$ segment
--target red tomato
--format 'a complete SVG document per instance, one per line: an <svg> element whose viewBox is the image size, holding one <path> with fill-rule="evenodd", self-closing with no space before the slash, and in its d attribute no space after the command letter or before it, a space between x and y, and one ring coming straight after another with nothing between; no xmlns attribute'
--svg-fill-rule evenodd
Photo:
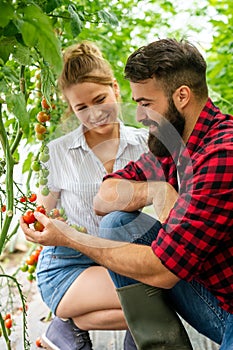
<svg viewBox="0 0 233 350"><path fill-rule="evenodd" d="M32 210L28 210L23 216L23 219L28 225L34 223L35 221L36 220L34 216L34 212Z"/></svg>
<svg viewBox="0 0 233 350"><path fill-rule="evenodd" d="M22 311L24 311L24 308L21 306L17 308L17 310ZM29 310L28 309L28 305L26 303L25 305L25 311Z"/></svg>
<svg viewBox="0 0 233 350"><path fill-rule="evenodd" d="M11 314L9 313L7 313L4 317L3 319L5 320L10 319L11 319Z"/></svg>
<svg viewBox="0 0 233 350"><path fill-rule="evenodd" d="M51 108L50 107L48 103L47 102L45 97L43 97L41 103L42 108L47 109Z"/></svg>
<svg viewBox="0 0 233 350"><path fill-rule="evenodd" d="M37 123L35 126L35 132L39 134L43 134L46 133L47 130L45 126L41 124Z"/></svg>
<svg viewBox="0 0 233 350"><path fill-rule="evenodd" d="M49 214L49 216L51 216L53 218L58 218L56 217L60 216L60 212L58 208L55 208L51 210Z"/></svg>
<svg viewBox="0 0 233 350"><path fill-rule="evenodd" d="M40 253L41 252L36 250L32 252L31 257L32 255L37 263L40 254Z"/></svg>
<svg viewBox="0 0 233 350"><path fill-rule="evenodd" d="M38 196L34 193L32 193L30 197L27 199L31 202L32 202L36 201L37 197Z"/></svg>
<svg viewBox="0 0 233 350"><path fill-rule="evenodd" d="M37 211L45 215L46 214L46 210L44 206L37 206L35 210L36 211Z"/></svg>
<svg viewBox="0 0 233 350"><path fill-rule="evenodd" d="M43 231L44 227L44 225L38 221L36 220L34 224L34 227L36 231L41 231L39 232Z"/></svg>
<svg viewBox="0 0 233 350"><path fill-rule="evenodd" d="M31 266L35 264L36 263L36 259L35 256L31 255L26 259L26 264Z"/></svg>
<svg viewBox="0 0 233 350"><path fill-rule="evenodd" d="M49 115L46 113L42 111L40 111L37 115L37 120L41 123L43 123L50 120L50 115Z"/></svg>
<svg viewBox="0 0 233 350"><path fill-rule="evenodd" d="M35 342L37 347L42 347L42 345L40 337L39 336L36 340L36 342Z"/></svg>
<svg viewBox="0 0 233 350"><path fill-rule="evenodd" d="M6 319L4 322L5 322L5 326L8 330L9 329L12 327L13 322L11 318Z"/></svg>
<svg viewBox="0 0 233 350"><path fill-rule="evenodd" d="M7 211L6 210L6 205L2 205L1 210L3 212Z"/></svg>
<svg viewBox="0 0 233 350"><path fill-rule="evenodd" d="M22 203L27 201L27 197L25 196L24 196L20 198L20 202Z"/></svg>

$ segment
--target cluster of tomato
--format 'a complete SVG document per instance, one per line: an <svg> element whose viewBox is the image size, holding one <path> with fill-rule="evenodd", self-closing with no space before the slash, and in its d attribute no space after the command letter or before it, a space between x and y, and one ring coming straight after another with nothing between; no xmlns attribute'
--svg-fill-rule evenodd
<svg viewBox="0 0 233 350"><path fill-rule="evenodd" d="M38 260L40 253L43 248L40 246L39 246L28 256L23 264L20 268L21 271L23 272L27 272L28 274L27 278L31 283L34 279L35 281L35 272Z"/></svg>
<svg viewBox="0 0 233 350"><path fill-rule="evenodd" d="M46 215L46 208L45 210L44 206L37 206L35 209L35 210L27 210L25 214L23 216L24 222L28 224L28 225L33 224L34 224L34 226L35 230L40 231L41 231L45 228L44 227L39 221L37 221L34 215L34 212L36 211L41 213L45 215Z"/></svg>
<svg viewBox="0 0 233 350"><path fill-rule="evenodd" d="M43 231L44 227L39 221L37 221L34 215L35 212L39 212L52 218L55 218L59 220L66 221L67 217L66 218L65 212L63 208L59 209L55 208L51 210L49 214L47 215L46 210L43 206L38 206L33 210L27 210L25 214L23 216L24 222L28 225L34 224L33 225L35 230L39 231ZM34 250L26 259L22 266L20 267L21 271L29 273L27 277L30 282L31 282L36 279L35 278L35 272L40 252L41 252L42 248L40 245L39 247Z"/></svg>
<svg viewBox="0 0 233 350"><path fill-rule="evenodd" d="M40 190L42 195L46 197L49 193L50 192L48 186L47 187L48 180L49 170L45 167L43 163L46 163L49 159L49 148L45 145L44 144L41 148L41 150L39 156L39 160L37 160L33 161L31 165L31 169L36 172L37 172L38 176L38 186L42 186L41 190Z"/></svg>
<svg viewBox="0 0 233 350"><path fill-rule="evenodd" d="M49 148L43 143L41 148L40 151L38 159L34 160L31 165L31 169L34 171L38 173L38 181L37 185L42 186L41 190L41 194L46 197L49 193L49 189L47 185L49 172L47 168L43 165L49 160ZM44 141L47 130L47 126L46 124L50 119L50 109L55 107L52 105L51 107L46 100L44 96L41 101L42 110L38 112L37 116L36 116L38 123L36 123L35 128L36 136L38 140Z"/></svg>
<svg viewBox="0 0 233 350"><path fill-rule="evenodd" d="M21 202L19 203L24 203L28 202L32 203L36 201L37 199L37 195L34 193L32 193L28 196L23 196L18 199L15 200ZM6 206L4 203L1 207L1 211L2 213L6 212ZM12 216L13 214L13 212L11 213L10 214L8 210L8 216Z"/></svg>
<svg viewBox="0 0 233 350"><path fill-rule="evenodd" d="M48 121L50 121L50 113L49 115L50 106L47 102L45 98L46 97L42 97L41 104L43 110L39 112L38 113L36 117L38 122L35 126L35 130L37 139L43 141L45 138L46 130L47 132L46 123Z"/></svg>

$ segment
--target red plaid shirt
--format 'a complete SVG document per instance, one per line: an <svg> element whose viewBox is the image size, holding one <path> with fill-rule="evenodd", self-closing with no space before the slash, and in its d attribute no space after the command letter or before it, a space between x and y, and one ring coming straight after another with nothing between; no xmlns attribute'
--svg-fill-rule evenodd
<svg viewBox="0 0 233 350"><path fill-rule="evenodd" d="M152 243L152 248L155 254L167 268L180 278L189 281L193 279L197 280L213 293L219 301L221 307L229 312L233 313L233 116L222 114L209 99L202 111L184 150L180 155L178 171L180 176L179 197L167 220L164 224L157 237ZM177 156L155 158L150 152L141 156L138 161L129 163L125 168L109 175L105 179L109 177L122 178L139 181L150 181L165 180L178 189L177 172Z"/></svg>

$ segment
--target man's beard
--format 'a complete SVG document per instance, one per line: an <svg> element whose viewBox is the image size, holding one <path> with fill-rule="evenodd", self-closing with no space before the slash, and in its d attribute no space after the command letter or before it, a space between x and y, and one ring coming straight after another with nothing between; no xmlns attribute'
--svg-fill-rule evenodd
<svg viewBox="0 0 233 350"><path fill-rule="evenodd" d="M151 152L156 156L160 157L169 156L175 152L179 151L182 144L182 137L185 125L185 119L182 114L180 114L175 105L172 99L170 99L168 108L165 114L164 113L161 125L158 125L158 131L155 136L155 134L149 134L148 142L148 146ZM147 124L150 124L149 120Z"/></svg>

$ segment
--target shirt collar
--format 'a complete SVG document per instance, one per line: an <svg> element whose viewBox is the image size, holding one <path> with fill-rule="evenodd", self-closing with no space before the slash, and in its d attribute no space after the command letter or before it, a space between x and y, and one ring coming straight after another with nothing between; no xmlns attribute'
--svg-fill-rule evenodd
<svg viewBox="0 0 233 350"><path fill-rule="evenodd" d="M121 149L123 149L129 144L136 145L138 144L138 140L136 136L134 130L136 129L125 126L123 122L119 120L120 128L120 135L121 141L120 145ZM78 148L81 147L86 150L88 150L89 149L85 139L83 131L84 127L83 125L80 125L77 129L72 132L71 137L71 142L69 148L70 149Z"/></svg>
<svg viewBox="0 0 233 350"><path fill-rule="evenodd" d="M189 151L190 155L191 155L200 144L201 142L205 137L212 126L216 115L220 112L218 108L214 105L210 98L209 97L204 107L201 112L193 130L190 136L186 145L186 146Z"/></svg>
<svg viewBox="0 0 233 350"><path fill-rule="evenodd" d="M69 148L69 149L73 149L81 147L84 149L86 149L88 148L84 134L83 129L84 131L84 126L81 124L78 128L74 130L71 136L71 142Z"/></svg>

